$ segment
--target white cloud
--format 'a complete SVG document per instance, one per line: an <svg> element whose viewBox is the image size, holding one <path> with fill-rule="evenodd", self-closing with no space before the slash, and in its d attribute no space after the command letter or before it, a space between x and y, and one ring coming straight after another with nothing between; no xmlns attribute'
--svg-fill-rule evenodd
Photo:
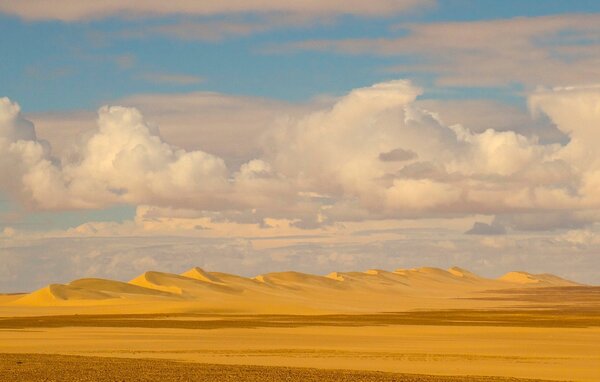
<svg viewBox="0 0 600 382"><path fill-rule="evenodd" d="M260 138L277 121L300 116L327 106L331 102L317 99L306 103L292 103L263 98L239 96L210 92L190 92L169 94L140 94L113 101L113 103L141 110L149 124L160 126L160 132L165 141L189 151L200 150L222 157L229 166L236 167L261 155L262 148ZM79 146L97 130L96 117L93 112L81 111L29 114L27 118L34 122L38 136L51 141L53 151L56 155L66 159L75 155ZM80 137L79 141L73 137Z"/></svg>
<svg viewBox="0 0 600 382"><path fill-rule="evenodd" d="M101 203L122 202L137 203L154 200L188 200L192 198L201 203L201 195L216 193L226 187L227 177L227 170L224 163L221 159L201 151L193 151L187 152L164 143L155 131L146 124L141 115L136 109L117 107L102 107L99 112L99 131L88 140L81 152L81 162L71 165L65 166L63 171L69 182L69 190L80 198L90 203Z"/></svg>
<svg viewBox="0 0 600 382"><path fill-rule="evenodd" d="M33 207L44 209L77 208L92 208L105 206L114 203L139 203L145 200L174 202L193 198L198 203L200 194L210 195L217 194L227 185L227 168L221 159L201 151L187 152L164 143L158 135L158 131L147 125L136 109L117 107L104 107L99 110L98 129L79 149L76 161L55 164L50 156L49 146L37 140L30 124L20 115L18 106L5 99L0 106L2 134L0 141L3 156L8 158L3 162L2 173L10 181L3 185Z"/></svg>
<svg viewBox="0 0 600 382"><path fill-rule="evenodd" d="M22 200L29 199L36 191L30 187L42 187L51 192L60 186L55 179L58 171L54 166L49 155L50 147L46 141L37 140L33 124L21 117L19 105L11 102L8 98L0 98L0 155L3 159L0 163L0 177L2 181L1 185L3 190L23 196Z"/></svg>
<svg viewBox="0 0 600 382"><path fill-rule="evenodd" d="M600 201L598 190L600 186L600 156L597 149L597 143L600 138L600 87L596 86L582 87L556 88L549 90L539 90L530 97L530 106L533 110L545 113L555 122L558 128L570 137L570 141L559 154L560 159L573 165L574 171L579 177L577 193L584 205L588 208L595 208Z"/></svg>
<svg viewBox="0 0 600 382"><path fill-rule="evenodd" d="M168 142L188 150L201 150L220 156L232 167L236 167L261 155L262 148L260 138L268 130L272 129L275 122L304 115L324 105L318 100L298 104L256 97L235 96L211 92L191 92L180 94L139 94L115 101L116 103L141 110L149 121L160 126L161 134ZM68 120L71 116L64 116L61 120ZM38 120L43 120L43 115Z"/></svg>
<svg viewBox="0 0 600 382"><path fill-rule="evenodd" d="M104 107L99 110L98 127L60 160L52 158L48 144L36 138L32 125L19 115L18 106L6 100L1 105L4 163L3 170L11 181L3 185L31 207L45 209L78 208L98 208L120 203L195 210L197 214L216 219L265 224L266 219L283 219L298 227L311 228L345 221L482 214L515 215L599 209L600 201L596 191L600 182L600 158L594 146L598 134L600 89L594 87L541 90L531 96L531 108L545 113L569 139L568 144L540 143L534 135L528 137L513 131L472 131L460 125L446 125L436 113L422 109L415 100L422 91L406 81L392 81L354 90L334 103L316 110L279 106L257 120L278 119L259 128L253 144L255 154L238 165L229 165L219 156L198 149L184 150L165 142L154 126L146 122L137 108ZM179 110L201 102L228 110L241 102L224 103L219 95L201 94L182 98L193 103L163 103L161 110ZM412 153L394 161L380 159L393 152ZM515 218L505 226L517 228L524 218ZM276 110L293 110L286 119L276 115ZM579 214L570 215L591 222L596 218ZM151 96L145 100L147 105L159 102Z"/></svg>
<svg viewBox="0 0 600 382"><path fill-rule="evenodd" d="M491 129L476 133L459 125L447 126L435 114L419 108L414 101L421 91L405 81L394 81L352 91L330 109L314 113L287 124L273 133L269 140L270 148L265 157L278 172L296 181L298 189L330 196L341 204L366 209L371 216L401 217L419 212L439 214L486 212L490 213L529 208L554 208L553 199L562 199L560 178L553 172L547 173L546 169L557 161L556 155L562 148L557 144L541 144L534 138L529 138L512 131L499 132ZM394 150L410 150L415 156L404 161L381 161L380 157ZM537 187L539 196L523 194L521 190ZM547 199L541 204L532 199L543 196ZM325 214L338 214L339 208L333 208Z"/></svg>
<svg viewBox="0 0 600 382"><path fill-rule="evenodd" d="M475 133L480 133L490 129L497 131L512 131L532 139L536 139L543 143L568 143L568 137L563 133L547 118L543 118L539 115L534 118L525 105L509 104L494 100L472 99L446 99L440 100L426 99L424 100L417 100L416 105L421 108L435 111L443 122L449 125L459 124Z"/></svg>
<svg viewBox="0 0 600 382"><path fill-rule="evenodd" d="M18 104L11 102L8 98L4 97L0 99L0 123L0 136L8 141L12 142L20 140L36 140L35 128L32 123L20 117L20 107Z"/></svg>

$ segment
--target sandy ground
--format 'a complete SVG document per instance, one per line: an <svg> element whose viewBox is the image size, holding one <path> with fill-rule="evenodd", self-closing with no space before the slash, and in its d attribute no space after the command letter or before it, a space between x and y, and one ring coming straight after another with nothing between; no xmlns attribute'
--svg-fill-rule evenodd
<svg viewBox="0 0 600 382"><path fill-rule="evenodd" d="M138 382L145 381L186 381L209 382L219 381L226 382L241 381L254 382L297 381L312 382L438 382L480 382L524 382L532 380L480 377L445 377L343 370L327 370L304 368L269 367L234 365L220 365L173 362L161 360L150 360L46 355L25 354L0 354L0 381L46 381L78 381L82 382L91 381L107 382L120 381Z"/></svg>
<svg viewBox="0 0 600 382"><path fill-rule="evenodd" d="M600 288L574 285L547 287L515 287L513 282L483 279L462 270L423 269L413 271L348 273L325 277L288 272L263 276L260 280L194 270L184 276L149 272L129 283L92 279L77 280L69 284L45 288L25 296L0 295L0 380L15 381L141 380L282 381L493 380L498 377L507 378L582 381L600 381ZM534 283L565 283L549 275L538 275ZM529 282L533 276L519 273L510 277ZM420 376L393 376L374 372L415 374ZM225 305L237 314L216 312ZM506 287L491 291L485 288L501 285Z"/></svg>
<svg viewBox="0 0 600 382"><path fill-rule="evenodd" d="M385 315L287 316L171 316L167 315L123 316L38 317L0 319L0 353L39 353L131 358L154 358L189 361L198 363L379 371L444 376L494 376L556 380L599 381L600 374L600 316L596 310L557 310L553 311L472 311L420 312ZM428 324L415 325L419 319Z"/></svg>

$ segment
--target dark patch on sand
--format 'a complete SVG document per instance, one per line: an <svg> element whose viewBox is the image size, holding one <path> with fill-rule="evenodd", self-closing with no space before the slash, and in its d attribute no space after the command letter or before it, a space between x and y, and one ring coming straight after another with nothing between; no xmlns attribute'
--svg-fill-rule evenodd
<svg viewBox="0 0 600 382"><path fill-rule="evenodd" d="M22 317L0 318L0 329L60 328L65 327L116 327L197 329L202 330L230 328L268 328L273 327L290 328L316 326L350 327L404 325L468 326L540 327L573 328L600 327L600 308L585 308L524 309L498 310L444 310L352 315L219 315L193 314L153 314L131 315L77 315Z"/></svg>
<svg viewBox="0 0 600 382"><path fill-rule="evenodd" d="M16 381L27 382L110 382L118 381L137 382L176 382L190 381L203 382L277 382L281 381L292 382L296 381L311 382L465 382L529 382L541 380L496 377L460 376L438 376L361 371L279 367L204 364L179 362L154 359L136 359L28 354L0 354L0 381L12 382Z"/></svg>

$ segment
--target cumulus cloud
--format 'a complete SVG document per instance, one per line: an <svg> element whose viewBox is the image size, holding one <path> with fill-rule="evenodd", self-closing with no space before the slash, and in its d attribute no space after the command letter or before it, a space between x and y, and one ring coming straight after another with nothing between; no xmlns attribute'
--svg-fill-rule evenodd
<svg viewBox="0 0 600 382"><path fill-rule="evenodd" d="M523 194L523 189L540 186L540 192L546 192L544 186L549 185L548 198L563 185L556 153L562 149L558 144L541 144L534 138L529 138L512 131L497 131L490 129L477 133L458 125L448 126L434 113L422 109L415 105L415 100L421 91L405 81L393 81L352 91L330 109L314 113L290 123L274 132L269 142L272 149L265 157L277 171L295 180L299 189L332 196L349 208L366 209L371 216L403 217L410 214L431 212L437 214L489 212L539 208L535 194ZM399 148L415 153L410 157L403 155L404 161L380 159L391 156ZM331 215L339 212L338 204L324 212ZM549 170L556 163L558 175ZM549 201L542 208L549 208Z"/></svg>
<svg viewBox="0 0 600 382"><path fill-rule="evenodd" d="M80 148L76 160L65 163L55 163L50 155L49 145L36 139L32 125L21 116L18 105L4 98L0 108L2 135L0 142L3 156L7 156L9 160L3 161L3 178L9 180L2 186L7 186L33 207L44 209L77 208L95 208L117 203L136 203L153 200L188 200L192 197L197 204L202 200L212 200L227 183L227 168L221 159L201 151L187 152L164 143L158 135L158 131L145 123L140 113L135 109L119 107L104 107L99 110L98 129Z"/></svg>
<svg viewBox="0 0 600 382"><path fill-rule="evenodd" d="M600 87L596 86L586 87L564 87L538 91L530 97L530 106L534 112L542 112L549 116L556 124L558 128L570 137L570 141L559 154L559 159L574 165L573 171L578 175L577 194L581 200L588 208L596 206L600 200L600 196L597 191L600 186L600 156L597 151L596 143L600 137Z"/></svg>
<svg viewBox="0 0 600 382"><path fill-rule="evenodd" d="M31 187L38 187L33 183L37 182L39 186L52 190L59 186L55 183L56 169L51 161L50 148L47 142L37 139L34 127L32 123L22 118L19 105L12 102L7 98L0 98L0 154L2 158L0 165L1 185L4 190L16 194L29 194L29 197L34 192Z"/></svg>
<svg viewBox="0 0 600 382"><path fill-rule="evenodd" d="M213 199L212 195L221 191L227 182L227 170L223 161L219 158L201 151L193 151L187 152L167 144L161 140L157 131L145 123L140 112L135 109L118 107L104 107L99 110L98 132L89 139L81 151L81 160L74 164L64 166L63 173L68 183L70 192L88 203L103 203L120 202L138 203L144 201L159 200L192 199L200 204L202 199Z"/></svg>
<svg viewBox="0 0 600 382"><path fill-rule="evenodd" d="M187 151L200 150L208 152L223 158L228 165L234 168L261 155L262 148L260 138L278 120L298 117L330 105L330 101L323 99L316 99L301 103L293 103L270 99L200 91L185 93L163 94L152 93L135 95L113 101L116 104L144 111L144 117L149 124L160 126L161 137L166 141ZM97 129L95 112L83 111L64 112L28 114L27 118L34 122L38 137L52 140L52 148L57 156L67 158L76 152L81 143L72 137L89 138Z"/></svg>
<svg viewBox="0 0 600 382"><path fill-rule="evenodd" d="M475 133L481 133L489 129L497 131L512 131L545 144L552 143L559 143L564 144L568 143L568 136L562 132L547 118L541 115L532 116L526 105L510 104L494 100L470 99L465 100L447 99L442 100L432 99L426 99L415 102L419 107L428 110L434 110L445 123L449 125L459 124Z"/></svg>
<svg viewBox="0 0 600 382"><path fill-rule="evenodd" d="M18 104L11 102L8 98L4 97L0 99L0 109L2 112L0 115L0 136L6 140L12 142L20 140L32 141L36 140L36 136L35 129L32 123L20 117L20 107Z"/></svg>
<svg viewBox="0 0 600 382"><path fill-rule="evenodd" d="M191 210L215 220L229 220L259 224L265 227L268 219L282 219L306 229L354 220L393 219L481 214L502 216L503 226L519 229L535 223L528 216L542 213L560 217L552 226L559 226L562 217L591 222L596 218L576 211L599 209L600 158L594 145L598 137L600 88L559 88L537 91L530 98L530 109L548 116L568 139L566 143L541 143L535 135L528 136L509 130L473 131L459 124L447 125L437 113L423 109L416 100L422 91L407 81L398 80L353 90L332 105L282 117L262 128L255 156L235 165L227 164L222 157L197 149L185 150L165 142L155 127L145 121L138 109L123 107L104 107L99 110L97 127L71 151L70 155L59 160L52 157L49 145L36 137L34 127L20 115L18 106L5 99L0 105L2 149L8 159L1 169L9 181L2 185L33 208L48 209L77 208L99 208L119 203Z"/></svg>

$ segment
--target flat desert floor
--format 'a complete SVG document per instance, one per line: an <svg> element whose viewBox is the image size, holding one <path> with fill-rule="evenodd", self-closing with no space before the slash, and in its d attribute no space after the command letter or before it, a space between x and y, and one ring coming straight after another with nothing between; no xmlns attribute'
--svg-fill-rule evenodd
<svg viewBox="0 0 600 382"><path fill-rule="evenodd" d="M264 315L253 316L163 315L56 316L0 318L0 381L166 380L196 380L227 381L231 380L384 381L492 380L496 377L523 379L597 381L600 377L600 313L593 309L562 308L541 310L453 311L430 311L382 314L306 316ZM84 358L56 357L51 354L80 356ZM411 376L374 373L370 372L416 374ZM164 361L147 363L142 359L160 359ZM246 366L267 366L271 368L255 368ZM156 379L157 372L165 378ZM210 365L230 365L224 368Z"/></svg>
<svg viewBox="0 0 600 382"><path fill-rule="evenodd" d="M323 303L325 293L337 293L346 305L365 308L360 312L314 313L309 314L256 312L236 313L211 312L194 303L208 301L200 296L212 297L208 303L218 307L218 298L229 298L231 303L244 300L243 294L223 288L220 279L209 284L181 276L160 276L155 287L176 289L166 280L193 291L210 286L211 291L180 302L166 292L155 293L144 288L101 281L80 281L27 295L0 295L0 381L381 381L512 381L531 380L600 381L600 287L579 286L525 287L518 289L511 280L505 289L478 292L470 285L506 285L501 281L480 280L475 277L450 276L441 270L411 272L412 279L402 274L351 275L363 284L351 284L344 290L346 281L334 281L287 274L283 285L265 278L261 281L240 280L255 292L247 294L267 307L267 296L281 304L291 301L300 309L305 306L317 307ZM397 309L403 305L394 295L401 296L408 282L416 283L432 274L450 280L435 284L426 295L408 301L408 309ZM149 294L151 299L140 298L124 308L114 305L84 305L81 299L103 297L114 290ZM144 310L193 307L197 310L152 313L135 311L139 305ZM449 296L449 291L436 285L457 285L468 291ZM379 313L366 311L375 303L384 308ZM83 288L82 284L105 288L100 292ZM313 292L309 288L320 282L325 286ZM127 301L123 298L109 296L109 301ZM369 290L371 302L362 291ZM424 287L412 288L420 294ZM77 296L74 301L64 296Z"/></svg>

